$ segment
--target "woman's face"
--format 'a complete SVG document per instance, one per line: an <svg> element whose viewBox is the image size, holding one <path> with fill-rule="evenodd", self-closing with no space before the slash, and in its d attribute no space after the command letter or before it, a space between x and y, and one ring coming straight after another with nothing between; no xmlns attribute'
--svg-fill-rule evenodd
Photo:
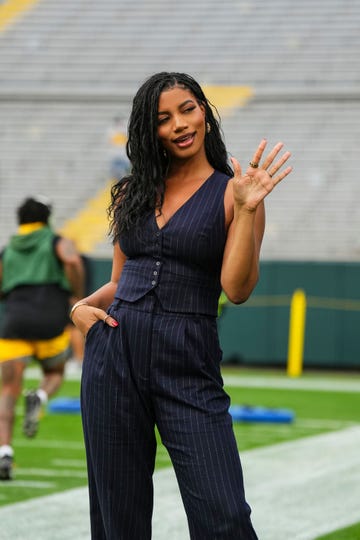
<svg viewBox="0 0 360 540"><path fill-rule="evenodd" d="M187 159L192 157L201 152L205 153L204 145L205 131L205 114L204 107L200 105L190 90L180 87L175 87L164 91L160 95L158 109L158 136L164 149L175 159Z"/></svg>

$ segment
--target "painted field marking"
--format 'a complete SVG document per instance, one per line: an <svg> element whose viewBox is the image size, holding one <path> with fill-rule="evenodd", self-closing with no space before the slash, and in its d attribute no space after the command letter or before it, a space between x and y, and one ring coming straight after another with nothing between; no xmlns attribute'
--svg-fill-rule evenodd
<svg viewBox="0 0 360 540"><path fill-rule="evenodd" d="M9 489L13 488L17 488L21 487L39 489L46 489L50 488L52 489L56 487L56 483L52 482L39 481L35 481L17 480L15 478L15 480L3 482L1 484L1 488Z"/></svg>
<svg viewBox="0 0 360 540"><path fill-rule="evenodd" d="M19 447L31 447L42 448L53 449L80 450L84 451L84 444L71 441L61 440L49 440L39 439L31 440L16 438L13 442L14 448Z"/></svg>
<svg viewBox="0 0 360 540"><path fill-rule="evenodd" d="M339 431L315 436L271 446L247 453L242 458L247 489L247 497L254 508L253 517L260 539L266 540L312 540L318 536L347 526L360 520L360 454L359 450L360 440L360 425Z"/></svg>
<svg viewBox="0 0 360 540"><path fill-rule="evenodd" d="M234 386L241 387L272 388L302 390L335 391L344 392L360 392L360 377L349 376L330 377L326 375L319 377L305 375L297 379L291 379L283 375L248 375L244 374L234 375L226 373L226 368L225 366L222 373L225 385L230 387ZM25 378L30 379L37 379L41 377L41 370L36 366L32 366L25 371ZM71 377L65 377L74 380L80 380L81 372Z"/></svg>
<svg viewBox="0 0 360 540"><path fill-rule="evenodd" d="M253 509L253 521L260 540L312 540L318 536L360 521L360 454L358 450L360 443L360 425L341 431L278 444L241 453L244 472L247 498ZM188 540L186 521L174 473L171 469L161 471L157 474L155 486L154 538L164 540L169 537L173 540ZM338 503L341 492L341 504ZM171 516L167 520L163 516Z"/></svg>
<svg viewBox="0 0 360 540"><path fill-rule="evenodd" d="M66 477L75 478L73 477L80 478L87 478L87 474L86 470L82 471L77 471L73 469L69 470L61 469L52 469L30 468L25 468L17 467L16 471L18 475L26 476L43 477Z"/></svg>
<svg viewBox="0 0 360 540"><path fill-rule="evenodd" d="M253 508L253 519L255 527L261 540L312 540L318 536L360 521L360 442L360 425L343 430L274 445L241 453L248 501ZM77 488L69 491L1 507L0 516L2 540L74 540L86 540L90 539L88 497L87 488ZM174 472L171 468L158 471L154 474L155 493L155 503L153 523L153 538L157 540L188 540L187 524ZM61 527L59 527L59 514L61 518ZM341 504L338 500L341 493Z"/></svg>
<svg viewBox="0 0 360 540"><path fill-rule="evenodd" d="M87 488L78 488L48 496L44 496L11 505L0 507L1 540L48 540L89 540L90 532L88 514L89 510Z"/></svg>
<svg viewBox="0 0 360 540"><path fill-rule="evenodd" d="M343 429L347 427L355 426L359 425L359 423L351 421L334 420L328 419L304 418L300 418L296 420L296 425L299 427L303 427L313 429L332 429L336 430Z"/></svg>
<svg viewBox="0 0 360 540"><path fill-rule="evenodd" d="M325 391L338 392L360 392L360 378L351 380L333 379L320 379L322 380L302 378L293 379L282 377L270 376L252 376L228 375L223 373L224 385L230 387L245 387L262 388L266 389L269 388L303 390Z"/></svg>
<svg viewBox="0 0 360 540"><path fill-rule="evenodd" d="M52 461L51 459L51 464L58 467L67 467L82 468L83 470L84 466L86 469L86 460L66 459L53 459Z"/></svg>

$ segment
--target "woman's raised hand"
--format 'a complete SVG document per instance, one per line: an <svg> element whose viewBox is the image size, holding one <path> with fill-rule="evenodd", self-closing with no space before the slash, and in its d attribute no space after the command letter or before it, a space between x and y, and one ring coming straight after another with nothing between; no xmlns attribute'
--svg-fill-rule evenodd
<svg viewBox="0 0 360 540"><path fill-rule="evenodd" d="M267 140L263 138L254 154L244 175L242 173L241 167L239 163L235 158L231 157L234 170L233 182L234 204L249 211L255 211L260 202L271 192L278 183L291 173L293 167L287 166L281 173L280 170L290 157L291 153L287 151L282 156L278 156L284 146L282 142L277 143L261 164L262 156L267 144Z"/></svg>

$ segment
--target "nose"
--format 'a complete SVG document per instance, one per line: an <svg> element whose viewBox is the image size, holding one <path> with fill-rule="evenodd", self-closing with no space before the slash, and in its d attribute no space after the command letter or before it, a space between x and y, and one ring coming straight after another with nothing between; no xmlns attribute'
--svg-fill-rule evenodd
<svg viewBox="0 0 360 540"><path fill-rule="evenodd" d="M187 127L187 123L186 120L183 115L175 115L174 118L174 131L177 132L181 131Z"/></svg>

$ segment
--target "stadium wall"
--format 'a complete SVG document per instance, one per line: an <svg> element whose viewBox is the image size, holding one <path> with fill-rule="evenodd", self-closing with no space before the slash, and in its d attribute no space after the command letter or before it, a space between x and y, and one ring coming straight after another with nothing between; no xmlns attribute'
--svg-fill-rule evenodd
<svg viewBox="0 0 360 540"><path fill-rule="evenodd" d="M223 308L219 321L219 333L225 363L234 362L240 364L254 366L286 366L287 360L290 307L292 296L295 290L301 289L305 292L307 301L304 352L304 367L344 369L360 368L360 263L302 262L290 262L262 261L259 282L250 299L244 304L237 306L227 303ZM85 258L87 270L87 289L89 293L108 281L111 270L111 260L105 259Z"/></svg>
<svg viewBox="0 0 360 540"><path fill-rule="evenodd" d="M359 279L360 263L295 262L262 262L261 267L261 274L259 282L251 298L241 306L227 305L219 320L220 336L224 354L224 361L235 361L246 364L286 366L287 362L290 306L293 293L298 289L302 289L306 295L306 314L304 352L304 367L349 368L360 367L360 286Z"/></svg>

